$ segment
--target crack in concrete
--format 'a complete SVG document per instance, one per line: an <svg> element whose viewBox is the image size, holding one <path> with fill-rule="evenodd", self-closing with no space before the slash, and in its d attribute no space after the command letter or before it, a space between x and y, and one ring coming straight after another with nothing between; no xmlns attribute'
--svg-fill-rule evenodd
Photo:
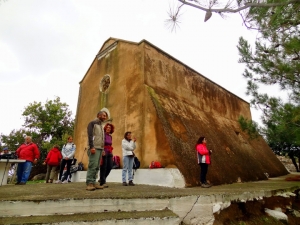
<svg viewBox="0 0 300 225"><path fill-rule="evenodd" d="M199 196L197 196L196 200L192 206L191 208L182 219L179 224L179 225L183 225L186 223L183 222L184 220L193 209L196 204L197 203L199 198L201 197Z"/></svg>

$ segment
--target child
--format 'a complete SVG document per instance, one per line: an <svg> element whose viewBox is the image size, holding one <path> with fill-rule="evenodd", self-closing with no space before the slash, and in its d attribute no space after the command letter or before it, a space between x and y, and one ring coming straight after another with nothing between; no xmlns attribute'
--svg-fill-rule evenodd
<svg viewBox="0 0 300 225"><path fill-rule="evenodd" d="M46 159L45 160L43 164L44 165L48 164L47 165L47 171L45 181L46 179L46 183L53 183L53 181L57 167L59 166L62 159L62 155L59 149L59 147L58 145L54 145L52 149L49 152ZM49 178L50 176L50 180Z"/></svg>

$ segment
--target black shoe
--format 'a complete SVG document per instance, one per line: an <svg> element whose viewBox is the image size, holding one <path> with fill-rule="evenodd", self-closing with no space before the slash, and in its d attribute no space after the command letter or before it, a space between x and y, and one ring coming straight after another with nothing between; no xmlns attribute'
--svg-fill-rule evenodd
<svg viewBox="0 0 300 225"><path fill-rule="evenodd" d="M24 182L20 182L19 185L26 185L26 183Z"/></svg>
<svg viewBox="0 0 300 225"><path fill-rule="evenodd" d="M125 182L124 181L122 185L124 186L128 186L129 185Z"/></svg>
<svg viewBox="0 0 300 225"><path fill-rule="evenodd" d="M15 182L15 185L19 185L20 183L21 182L17 182L16 184Z"/></svg>
<svg viewBox="0 0 300 225"><path fill-rule="evenodd" d="M128 185L131 186L135 186L135 185L132 180L130 181L129 181Z"/></svg>

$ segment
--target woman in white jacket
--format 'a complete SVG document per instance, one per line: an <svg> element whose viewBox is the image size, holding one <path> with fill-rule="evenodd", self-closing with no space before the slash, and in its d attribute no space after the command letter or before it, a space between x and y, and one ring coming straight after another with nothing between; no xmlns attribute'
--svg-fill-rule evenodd
<svg viewBox="0 0 300 225"><path fill-rule="evenodd" d="M134 186L133 179L133 173L132 173L134 157L134 151L136 147L136 138L131 138L131 131L130 133L129 131L124 134L124 138L122 141L122 147L123 161L122 178L123 186ZM126 173L128 173L128 183L127 185L126 178Z"/></svg>
<svg viewBox="0 0 300 225"><path fill-rule="evenodd" d="M73 142L73 138L72 136L68 136L67 143L63 146L62 151L62 158L63 156L60 166L60 168L59 179L55 182L59 184L62 183L68 184L68 177L71 175L70 170L72 161L73 161L76 148L76 146ZM65 166L67 166L67 176L66 174L67 179L62 182L62 176Z"/></svg>

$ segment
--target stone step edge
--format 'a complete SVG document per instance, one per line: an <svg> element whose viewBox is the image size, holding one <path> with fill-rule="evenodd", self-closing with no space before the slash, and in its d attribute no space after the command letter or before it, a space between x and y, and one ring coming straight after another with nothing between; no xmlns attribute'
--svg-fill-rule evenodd
<svg viewBox="0 0 300 225"><path fill-rule="evenodd" d="M0 224L59 224L68 223L72 222L72 224L82 224L80 223L88 224L96 222L99 224L99 222L105 222L110 221L114 221L114 224L118 224L118 222L124 224L124 221L128 221L137 220L134 224L138 224L143 221L155 221L157 222L152 224L159 224L158 220L163 222L170 221L178 221L172 224L178 224L179 218L175 213L168 209L163 210L141 211L134 211L126 212L128 211L108 212L86 213L77 213L64 215L62 214L51 215L37 216L23 216L15 217L17 216L5 217L0 217ZM142 220L139 222L137 221Z"/></svg>

